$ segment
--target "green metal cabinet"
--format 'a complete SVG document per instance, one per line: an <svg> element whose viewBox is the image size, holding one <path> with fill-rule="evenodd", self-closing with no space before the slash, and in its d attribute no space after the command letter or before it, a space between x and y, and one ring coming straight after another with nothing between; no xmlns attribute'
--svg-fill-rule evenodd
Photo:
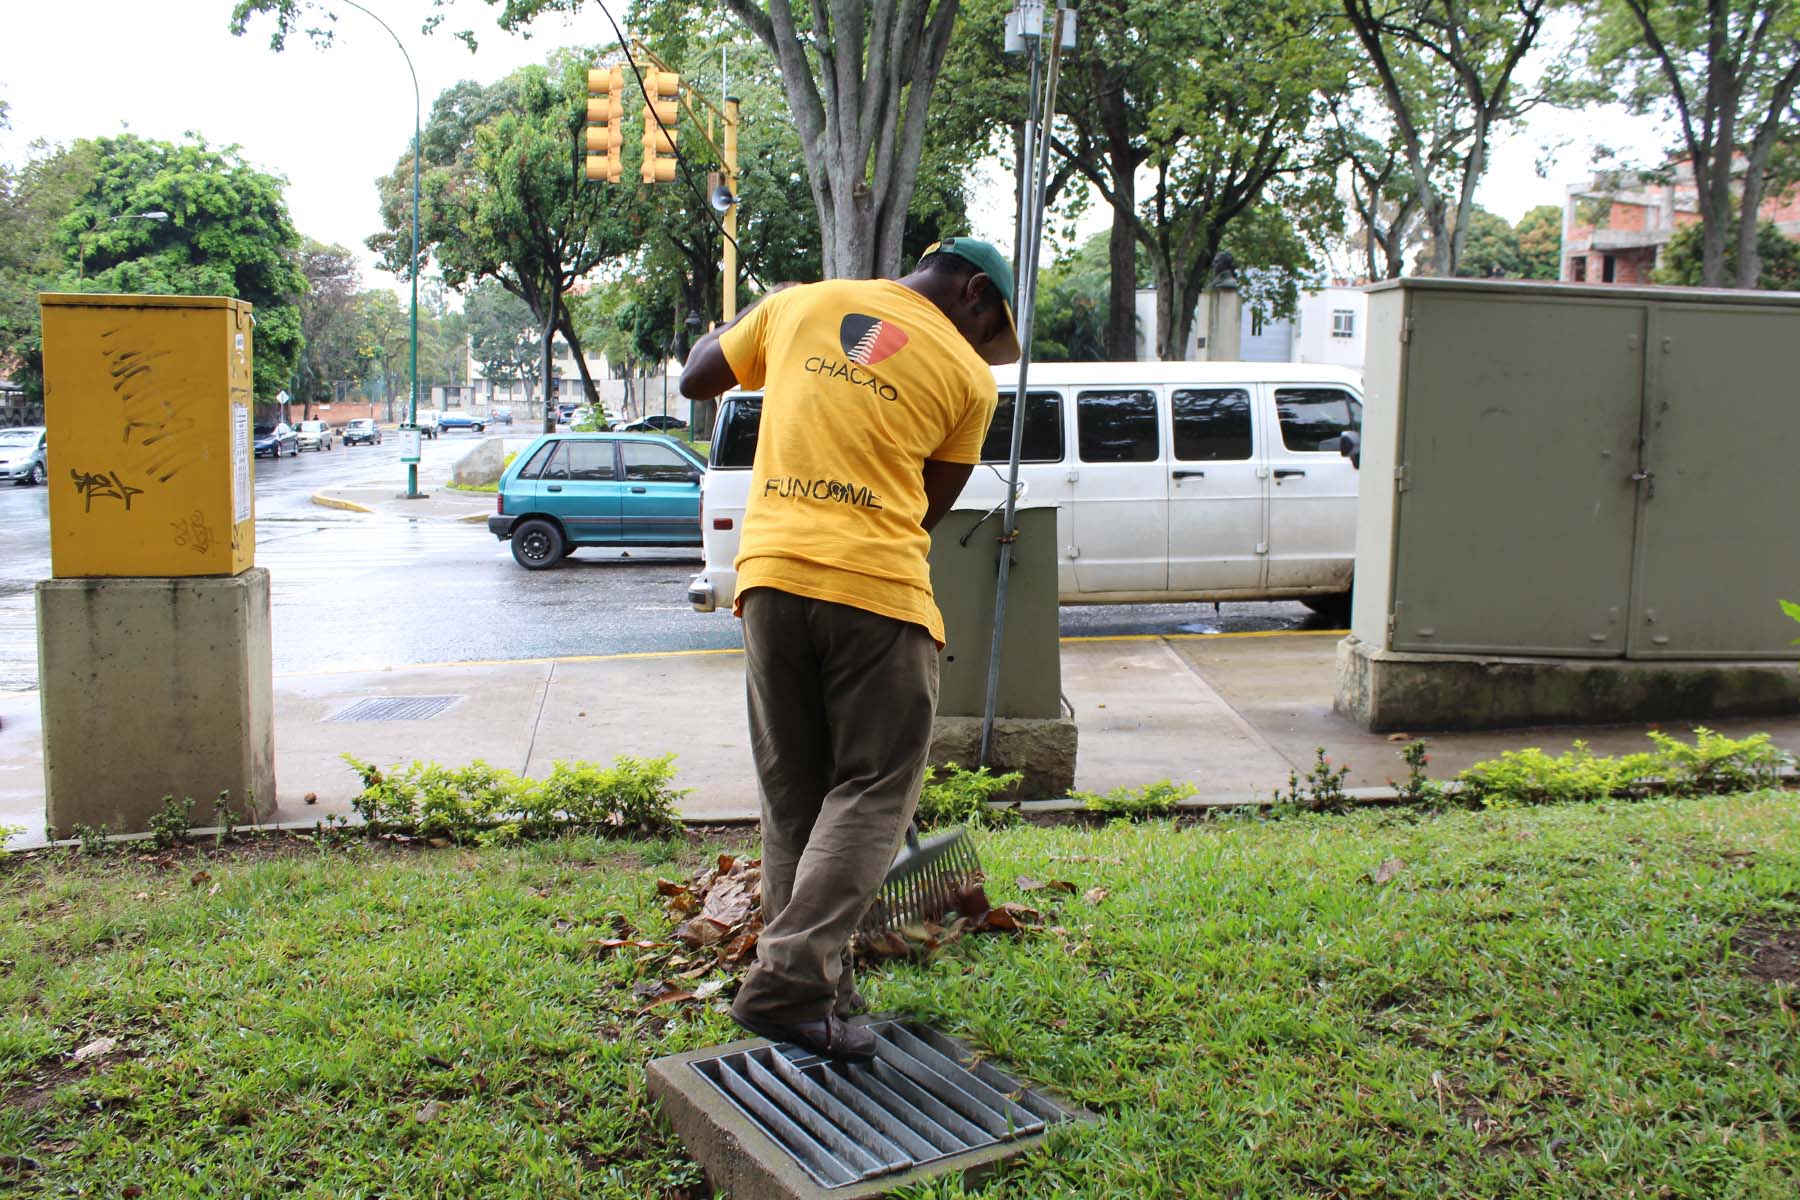
<svg viewBox="0 0 1800 1200"><path fill-rule="evenodd" d="M1786 659L1800 657L1778 599L1800 599L1800 472L1792 466L1800 436L1800 295L1411 279L1376 286L1371 292L1353 632L1377 649L1429 653L1652 659Z"/></svg>

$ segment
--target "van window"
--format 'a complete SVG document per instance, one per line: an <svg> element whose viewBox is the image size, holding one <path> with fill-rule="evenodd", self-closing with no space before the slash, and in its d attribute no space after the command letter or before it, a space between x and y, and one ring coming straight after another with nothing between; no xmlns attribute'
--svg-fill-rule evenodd
<svg viewBox="0 0 1800 1200"><path fill-rule="evenodd" d="M627 441L620 444L625 466L625 478L635 481L689 483L694 465L672 448L648 442Z"/></svg>
<svg viewBox="0 0 1800 1200"><path fill-rule="evenodd" d="M761 397L739 394L727 396L722 402L710 452L710 464L715 467L748 469L753 466L760 422Z"/></svg>
<svg viewBox="0 0 1800 1200"><path fill-rule="evenodd" d="M1277 388L1275 398L1283 444L1288 450L1338 453L1338 439L1346 430L1360 430L1362 403L1348 392L1335 388L1320 387L1302 388Z"/></svg>
<svg viewBox="0 0 1800 1200"><path fill-rule="evenodd" d="M1159 459L1159 443L1157 407L1155 393L1139 390L1083 391L1077 397L1078 442L1081 460L1085 462L1149 462Z"/></svg>
<svg viewBox="0 0 1800 1200"><path fill-rule="evenodd" d="M1184 461L1242 461L1252 457L1252 420L1249 393L1241 388L1220 389L1179 389L1172 393L1173 438L1175 458Z"/></svg>
<svg viewBox="0 0 1800 1200"><path fill-rule="evenodd" d="M1027 401L1021 455L1021 462L1059 462L1064 457L1064 439L1060 394L1055 392L1029 392ZM1010 444L1015 392L1004 391L999 394L999 401L982 447L981 458L982 463L1009 462Z"/></svg>
<svg viewBox="0 0 1800 1200"><path fill-rule="evenodd" d="M515 477L519 479L539 479L558 443L550 442L541 447L521 469Z"/></svg>

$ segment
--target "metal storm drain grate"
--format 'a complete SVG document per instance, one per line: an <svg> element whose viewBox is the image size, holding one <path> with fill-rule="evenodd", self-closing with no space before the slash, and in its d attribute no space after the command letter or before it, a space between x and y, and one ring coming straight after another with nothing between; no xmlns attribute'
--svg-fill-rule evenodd
<svg viewBox="0 0 1800 1200"><path fill-rule="evenodd" d="M957 1043L921 1024L887 1019L869 1024L878 1037L878 1056L870 1063L853 1063L816 1056L790 1044L768 1044L724 1054L678 1056L708 1090L798 1164L817 1189L835 1197L853 1185L927 1169L929 1175L1009 1157L1051 1125L1076 1119L1076 1115L973 1056ZM800 1195L811 1189L744 1185L752 1180L720 1169L690 1137L689 1146L715 1176L727 1175L733 1195ZM663 1076L680 1089L680 1067ZM739 1151L754 1156L754 1149L740 1139ZM716 1145L719 1140L702 1135L699 1141ZM856 1195L878 1194L867 1190L852 1189ZM678 1129L686 1123L674 1111Z"/></svg>
<svg viewBox="0 0 1800 1200"><path fill-rule="evenodd" d="M357 702L326 719L336 722L407 721L425 720L439 715L464 697L456 695L446 696L417 696L368 698Z"/></svg>

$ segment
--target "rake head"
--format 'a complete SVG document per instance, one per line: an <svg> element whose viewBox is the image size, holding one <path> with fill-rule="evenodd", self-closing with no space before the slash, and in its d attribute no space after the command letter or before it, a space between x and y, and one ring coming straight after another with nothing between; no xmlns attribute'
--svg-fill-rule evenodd
<svg viewBox="0 0 1800 1200"><path fill-rule="evenodd" d="M978 888L984 877L973 843L965 829L952 829L920 840L916 823L908 827L906 844L896 857L861 927L861 933L898 932L904 925L942 919L972 889Z"/></svg>

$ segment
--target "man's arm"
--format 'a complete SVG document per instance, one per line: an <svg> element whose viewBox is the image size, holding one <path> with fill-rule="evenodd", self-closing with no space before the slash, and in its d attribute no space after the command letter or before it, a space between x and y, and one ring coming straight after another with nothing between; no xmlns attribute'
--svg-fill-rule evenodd
<svg viewBox="0 0 1800 1200"><path fill-rule="evenodd" d="M927 458L924 462L923 477L927 501L927 509L921 523L925 531L930 532L958 498L973 470L973 464L946 462Z"/></svg>
<svg viewBox="0 0 1800 1200"><path fill-rule="evenodd" d="M782 282L738 312L731 322L708 331L694 345L684 366L678 384L680 394L690 399L710 399L741 383L719 344L723 334L743 320L768 298L797 284L793 282Z"/></svg>
<svg viewBox="0 0 1800 1200"><path fill-rule="evenodd" d="M679 388L681 395L690 399L710 399L737 385L738 381L734 371L719 345L720 336L728 326L723 326L705 333L692 349L680 375Z"/></svg>

